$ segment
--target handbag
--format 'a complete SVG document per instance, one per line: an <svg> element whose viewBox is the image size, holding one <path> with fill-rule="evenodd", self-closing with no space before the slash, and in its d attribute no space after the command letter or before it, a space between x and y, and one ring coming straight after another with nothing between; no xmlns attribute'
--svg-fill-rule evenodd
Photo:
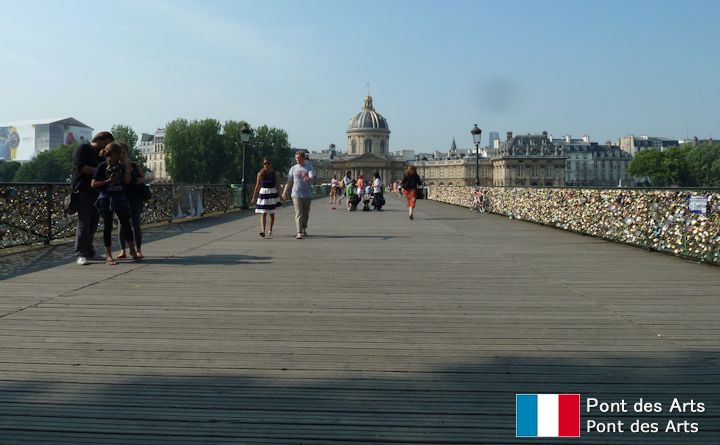
<svg viewBox="0 0 720 445"><path fill-rule="evenodd" d="M63 210L66 215L73 215L77 213L79 194L78 192L70 192L63 200Z"/></svg>

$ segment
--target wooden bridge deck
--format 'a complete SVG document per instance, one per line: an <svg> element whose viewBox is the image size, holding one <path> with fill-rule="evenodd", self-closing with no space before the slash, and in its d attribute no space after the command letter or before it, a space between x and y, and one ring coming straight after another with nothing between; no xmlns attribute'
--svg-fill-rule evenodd
<svg viewBox="0 0 720 445"><path fill-rule="evenodd" d="M416 221L408 221L402 202L389 196L387 210L381 213L331 211L321 199L313 203L308 239L294 240L291 209L280 209L274 239L260 239L255 215L236 214L167 229L144 247L147 261L109 267L97 262L83 268L71 262L23 273L22 266L0 281L0 443L134 444L193 443L284 444L399 443L521 443L514 435L514 394L574 392L608 401L692 399L706 403L706 413L659 414L663 426L669 417L699 423L698 434L588 434L562 443L664 443L707 444L720 442L720 269L531 224L420 200ZM653 417L632 414L603 416L608 420ZM10 267L12 257L0 257L0 267Z"/></svg>

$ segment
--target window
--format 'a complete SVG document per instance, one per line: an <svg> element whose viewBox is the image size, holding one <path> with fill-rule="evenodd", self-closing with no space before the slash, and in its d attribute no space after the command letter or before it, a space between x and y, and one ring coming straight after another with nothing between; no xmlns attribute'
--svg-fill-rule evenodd
<svg viewBox="0 0 720 445"><path fill-rule="evenodd" d="M380 144L380 153L383 154L386 152L386 141L382 140Z"/></svg>
<svg viewBox="0 0 720 445"><path fill-rule="evenodd" d="M532 177L535 178L539 177L539 166L537 165L533 165L532 168Z"/></svg>
<svg viewBox="0 0 720 445"><path fill-rule="evenodd" d="M368 139L366 139L364 143L364 152L366 153L370 153L372 150L372 141Z"/></svg>
<svg viewBox="0 0 720 445"><path fill-rule="evenodd" d="M353 139L351 145L352 149L351 147L352 152L351 150L352 153L356 153L357 147L357 141Z"/></svg>
<svg viewBox="0 0 720 445"><path fill-rule="evenodd" d="M553 165L549 164L546 167L546 178L552 178L554 170Z"/></svg>

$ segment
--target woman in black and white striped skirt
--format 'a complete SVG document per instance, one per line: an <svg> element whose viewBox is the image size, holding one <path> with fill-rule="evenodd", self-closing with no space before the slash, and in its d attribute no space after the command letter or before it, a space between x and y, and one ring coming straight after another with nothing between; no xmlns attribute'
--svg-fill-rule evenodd
<svg viewBox="0 0 720 445"><path fill-rule="evenodd" d="M256 202L256 208L255 212L261 214L261 232L258 234L262 237L266 237L266 220L268 213L270 216L270 223L268 237L271 238L275 217L274 213L275 209L279 204L279 190L278 188L280 180L278 173L273 170L270 160L266 158L263 161L263 166L258 174L252 200Z"/></svg>

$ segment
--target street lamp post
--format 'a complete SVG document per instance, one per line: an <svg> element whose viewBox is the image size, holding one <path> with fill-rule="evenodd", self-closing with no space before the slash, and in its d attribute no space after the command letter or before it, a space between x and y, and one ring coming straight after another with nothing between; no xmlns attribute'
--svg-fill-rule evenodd
<svg viewBox="0 0 720 445"><path fill-rule="evenodd" d="M479 147L481 140L481 136L482 130L478 128L476 123L471 131L471 132L476 149L476 187L480 187L479 172Z"/></svg>
<svg viewBox="0 0 720 445"><path fill-rule="evenodd" d="M245 177L245 148L250 139L251 131L246 122L240 130L240 137L242 148L242 177L241 184L242 204L241 209L249 209Z"/></svg>

